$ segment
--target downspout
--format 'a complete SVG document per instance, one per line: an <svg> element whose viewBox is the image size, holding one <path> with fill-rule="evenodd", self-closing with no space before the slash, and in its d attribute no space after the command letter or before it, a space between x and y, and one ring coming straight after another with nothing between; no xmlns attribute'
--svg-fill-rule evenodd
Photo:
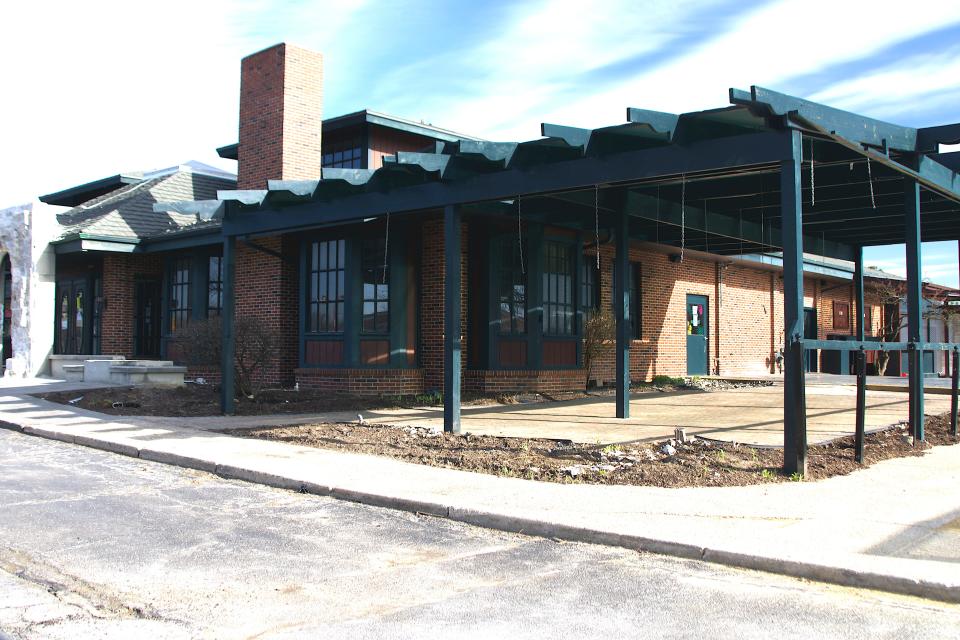
<svg viewBox="0 0 960 640"><path fill-rule="evenodd" d="M721 371L720 360L721 346L720 342L722 313L721 312L723 301L723 274L728 265L718 262L715 265L716 299L716 318L714 323L715 329L715 352L714 375L719 376Z"/></svg>

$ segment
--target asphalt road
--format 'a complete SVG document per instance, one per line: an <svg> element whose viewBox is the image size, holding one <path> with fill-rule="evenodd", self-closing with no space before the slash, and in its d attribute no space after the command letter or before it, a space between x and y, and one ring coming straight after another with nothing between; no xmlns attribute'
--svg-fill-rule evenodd
<svg viewBox="0 0 960 640"><path fill-rule="evenodd" d="M0 638L456 638L680 637L687 638L873 638L960 638L960 607L903 597L847 589L612 548L558 542L480 529L449 521L267 488L0 430Z"/></svg>

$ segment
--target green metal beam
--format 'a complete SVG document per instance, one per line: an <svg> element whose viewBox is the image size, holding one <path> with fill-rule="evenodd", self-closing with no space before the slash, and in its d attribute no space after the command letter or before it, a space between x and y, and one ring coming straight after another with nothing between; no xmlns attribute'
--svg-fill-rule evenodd
<svg viewBox="0 0 960 640"><path fill-rule="evenodd" d="M228 236L223 240L222 275L223 280L221 320L222 324L221 367L221 412L226 415L232 415L235 411L234 401L235 393L235 370L234 366L235 350L234 322L235 312L235 289L236 237Z"/></svg>
<svg viewBox="0 0 960 640"><path fill-rule="evenodd" d="M444 210L444 250L445 262L444 285L444 385L443 410L445 432L459 433L461 429L461 317L461 213L455 205L447 205Z"/></svg>
<svg viewBox="0 0 960 640"><path fill-rule="evenodd" d="M924 384L922 366L922 322L921 239L920 214L920 185L908 178L904 180L904 218L906 242L907 297L907 325L908 341L916 347L908 352L909 372L909 415L910 425L914 438L918 441L924 440Z"/></svg>
<svg viewBox="0 0 960 640"><path fill-rule="evenodd" d="M791 145L791 159L782 162L781 182L782 234L784 277L784 336L786 347L784 374L784 473L806 475L807 449L805 386L805 367L803 343L803 319L804 297L803 279L801 177L800 166L802 162L801 135L799 131L792 131L788 133Z"/></svg>
<svg viewBox="0 0 960 640"><path fill-rule="evenodd" d="M757 86L752 86L749 92L731 88L729 92L730 103L765 109L772 115L779 116L797 115L805 121L814 125L820 130L833 133L857 144L913 152L917 150L917 129L898 125L866 117Z"/></svg>

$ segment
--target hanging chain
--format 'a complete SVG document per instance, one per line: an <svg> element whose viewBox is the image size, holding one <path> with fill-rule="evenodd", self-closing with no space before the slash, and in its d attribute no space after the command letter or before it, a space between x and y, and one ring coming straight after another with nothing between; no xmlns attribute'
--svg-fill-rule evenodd
<svg viewBox="0 0 960 640"><path fill-rule="evenodd" d="M810 177L811 199L811 207L815 206L815 185L814 162L813 140L811 137L810 142Z"/></svg>
<svg viewBox="0 0 960 640"><path fill-rule="evenodd" d="M525 275L525 271L523 255L523 242L522 233L521 210L521 196L518 194L517 201L517 208L518 214L517 221L519 254L521 270L521 273Z"/></svg>
<svg viewBox="0 0 960 640"><path fill-rule="evenodd" d="M382 277L382 284L386 284L388 264L389 235L390 223L390 214L388 211L386 215L385 240Z"/></svg>
<svg viewBox="0 0 960 640"><path fill-rule="evenodd" d="M685 248L685 199L686 181L685 174L682 174L681 210L681 246L680 261L682 264Z"/></svg>
<svg viewBox="0 0 960 640"><path fill-rule="evenodd" d="M876 206L874 188L872 176L871 162L869 156L867 156L867 163L868 179L870 190L870 195L872 207L874 209L878 208Z"/></svg>
<svg viewBox="0 0 960 640"><path fill-rule="evenodd" d="M595 185L595 245L596 267L599 271L600 267L599 237L599 222L598 185Z"/></svg>

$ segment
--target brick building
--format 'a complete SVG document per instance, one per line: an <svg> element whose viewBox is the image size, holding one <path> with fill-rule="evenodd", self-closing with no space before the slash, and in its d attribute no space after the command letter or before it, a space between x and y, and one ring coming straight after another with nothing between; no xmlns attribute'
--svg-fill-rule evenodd
<svg viewBox="0 0 960 640"><path fill-rule="evenodd" d="M796 236L801 243L803 340L840 340L857 338L856 262L860 246L904 240L876 232L866 242L861 237L875 212L905 207L898 167L864 157L827 133L799 128L768 103L731 96L733 106L678 116L630 109L627 124L590 131L544 124L541 138L522 143L495 143L371 111L324 119L321 55L279 44L242 60L239 142L219 149L221 156L238 160L238 178L182 171L125 184L95 184L45 197L54 204L76 204L102 186L104 200L149 191L150 209L122 237L91 230L84 210L97 208L96 199L62 215L73 227L58 243L58 277L67 309L57 320L66 333L58 348L177 358L174 331L184 323L223 313L229 336L233 317L258 316L280 339L280 347L262 374L268 383L359 394L402 394L450 388L452 371L460 369L463 389L487 393L521 390L556 391L583 387L583 325L588 315L609 308L618 316L619 339L590 375L599 384L618 380L618 362L628 367L628 379L704 374L749 375L780 372L778 356L795 338L785 335L790 304L785 295L781 168L789 139L819 160L797 168L797 191L810 217ZM925 209L924 240L955 238L957 203L929 185L918 199ZM890 315L879 297L871 298L868 274L863 335L879 336ZM806 348L806 369L849 373L849 357ZM75 282L85 281L85 335L76 336ZM840 206L860 212L831 228ZM192 193L175 186L191 175Z"/></svg>

